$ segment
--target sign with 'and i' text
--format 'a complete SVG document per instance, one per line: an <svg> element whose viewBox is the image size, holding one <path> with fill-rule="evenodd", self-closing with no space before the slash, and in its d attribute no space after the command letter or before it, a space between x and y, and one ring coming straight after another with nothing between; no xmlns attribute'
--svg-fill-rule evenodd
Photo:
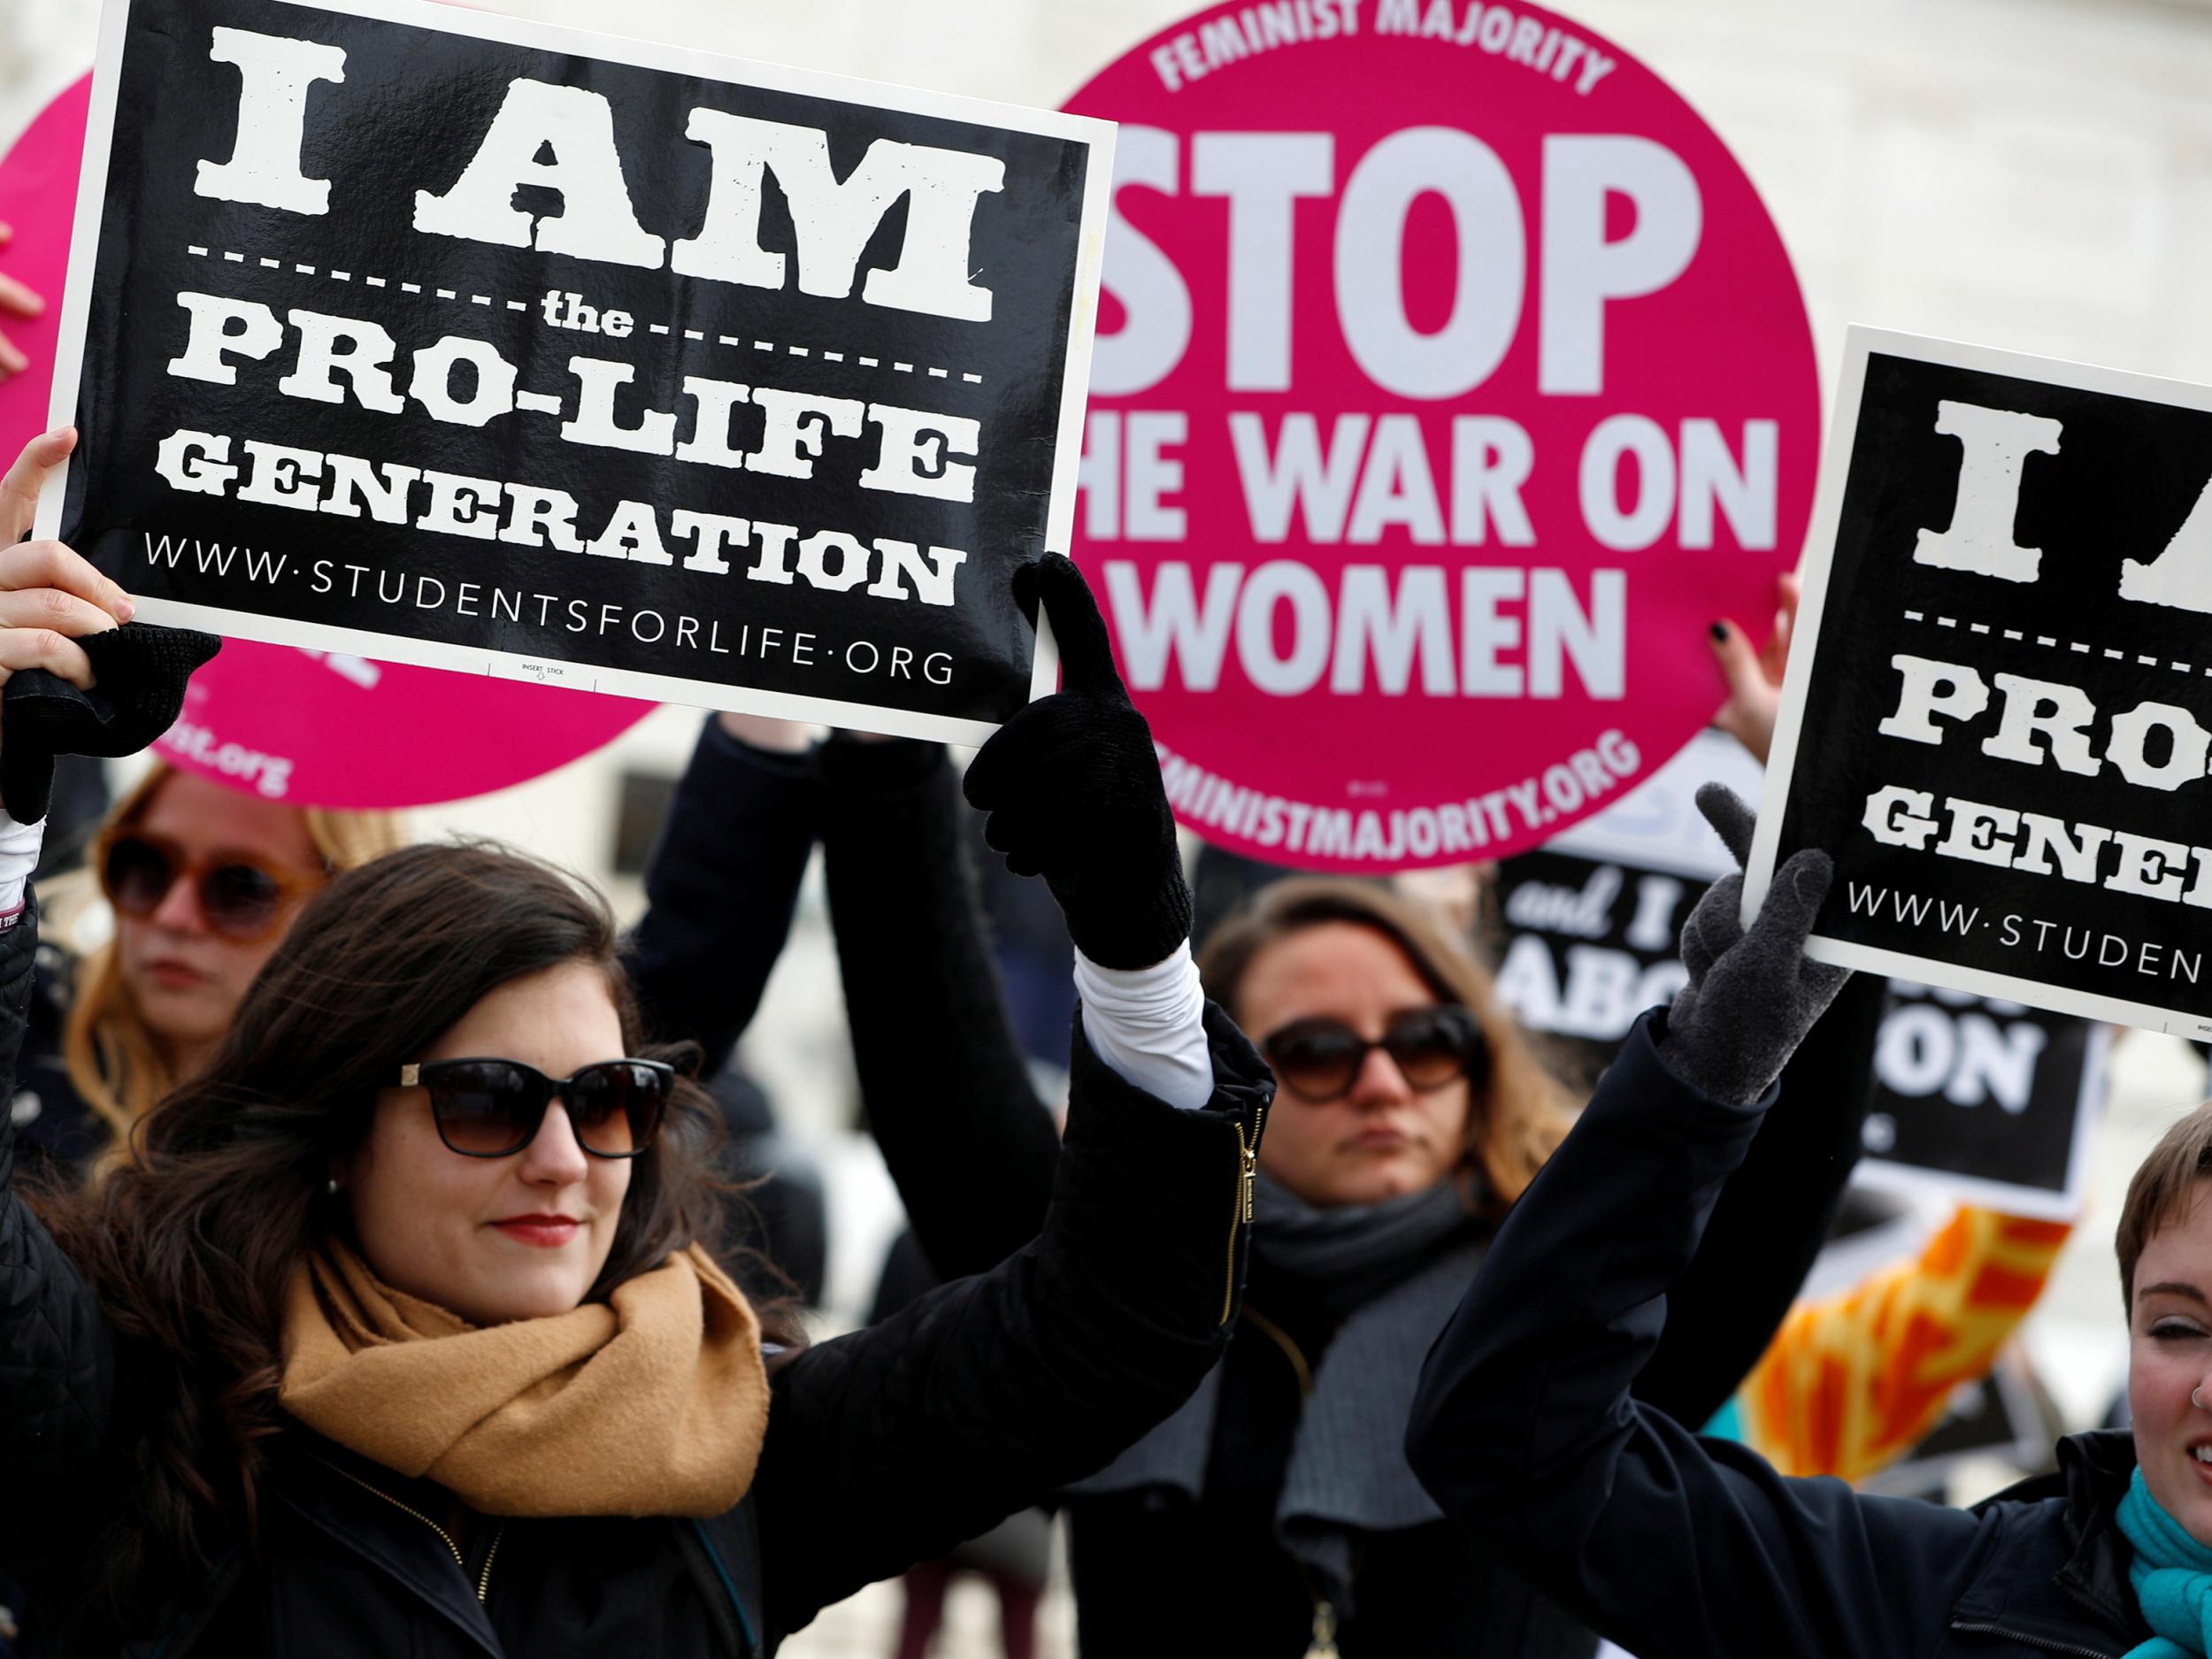
<svg viewBox="0 0 2212 1659"><path fill-rule="evenodd" d="M142 614L277 643L975 742L1052 680L1056 667L1011 597L1012 570L1068 539L1112 147L1105 124L635 44L412 0L111 0L104 24L52 407L83 439L40 519L145 600Z"/></svg>
<svg viewBox="0 0 2212 1659"><path fill-rule="evenodd" d="M1162 30L1094 78L1068 107L1121 122L1076 554L1101 595L1129 686L1154 729L1179 821L1211 841L1270 863L1361 874L1501 856L1538 844L1648 775L1709 719L1722 695L1706 629L1723 616L1763 629L1809 513L1817 449L1818 380L1803 304L1786 250L1749 181L1715 132L1658 75L1615 44L1538 5L1464 0L1230 0Z"/></svg>
<svg viewBox="0 0 2212 1659"><path fill-rule="evenodd" d="M1865 329L1849 335L1822 508L1809 549L1804 609L1789 672L1745 902L1756 905L1779 858L1803 846L1829 850L1837 873L1809 949L1820 958L2092 1018L2212 1036L2212 856L2203 812L2212 769L2212 388Z"/></svg>

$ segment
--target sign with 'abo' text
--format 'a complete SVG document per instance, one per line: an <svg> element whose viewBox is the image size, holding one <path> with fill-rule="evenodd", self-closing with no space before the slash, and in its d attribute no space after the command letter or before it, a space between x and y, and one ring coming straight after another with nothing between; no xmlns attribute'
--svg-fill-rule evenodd
<svg viewBox="0 0 2212 1659"><path fill-rule="evenodd" d="M1800 290L1774 225L1724 142L1660 77L1618 47L1539 6L1467 0L1232 0L1166 28L1097 75L1067 107L1121 122L1076 554L1102 598L1125 676L1158 741L1178 819L1210 841L1271 863L1358 874L1498 856L1538 844L1660 765L1709 719L1721 695L1705 631L1715 618L1769 618L1809 513L1818 442L1816 366Z"/></svg>
<svg viewBox="0 0 2212 1659"><path fill-rule="evenodd" d="M1010 590L1015 567L1068 539L1112 143L1104 124L650 47L411 0L114 0L104 17L52 407L84 440L40 518L144 600L141 614L279 644L977 742L1055 677Z"/></svg>
<svg viewBox="0 0 2212 1659"><path fill-rule="evenodd" d="M1819 958L2078 1015L2207 1037L2212 1026L2212 848L2203 828L2212 761L2212 388L1932 341L1856 329L1849 335L1819 519L1809 547L1805 596L1745 899L1755 906L1778 859L1805 846L1833 856L1837 876L1808 949Z"/></svg>

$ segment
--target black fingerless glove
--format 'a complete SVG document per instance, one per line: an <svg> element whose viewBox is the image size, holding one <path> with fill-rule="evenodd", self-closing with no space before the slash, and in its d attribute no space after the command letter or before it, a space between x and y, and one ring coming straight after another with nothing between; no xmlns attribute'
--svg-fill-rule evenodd
<svg viewBox="0 0 2212 1659"><path fill-rule="evenodd" d="M1742 875L1732 873L1707 890L1684 926L1679 949L1690 978L1669 1009L1660 1056L1677 1077L1714 1099L1747 1106L1762 1097L1848 978L1850 971L1810 960L1803 949L1832 879L1833 863L1826 853L1807 848L1780 864L1750 929L1741 924ZM1749 808L1724 787L1709 783L1697 792L1697 804L1741 865L1748 857L1755 822Z"/></svg>
<svg viewBox="0 0 2212 1659"><path fill-rule="evenodd" d="M22 670L11 676L0 694L0 805L20 825L39 822L48 812L57 755L115 757L138 753L164 733L178 718L190 675L220 650L221 639L208 634L133 622L77 640L91 663L96 684L88 691L42 669Z"/></svg>
<svg viewBox="0 0 2212 1659"><path fill-rule="evenodd" d="M1115 668L1105 625L1077 566L1063 556L1048 555L1016 572L1014 591L1025 608L1039 603L1051 622L1062 657L1062 689L1022 709L982 747L965 774L964 789L972 806L989 814L985 838L1017 875L1042 875L1064 913L1071 938L1084 956L1102 967L1135 970L1162 962L1189 937L1193 909L1152 739Z"/></svg>

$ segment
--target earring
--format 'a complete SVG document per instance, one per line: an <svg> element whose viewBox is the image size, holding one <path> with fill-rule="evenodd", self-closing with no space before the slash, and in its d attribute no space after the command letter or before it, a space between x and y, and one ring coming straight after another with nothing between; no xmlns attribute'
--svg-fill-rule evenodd
<svg viewBox="0 0 2212 1659"><path fill-rule="evenodd" d="M326 1184L326 1189L329 1195L335 1196L341 1190L339 1182L336 1178L331 1178Z"/></svg>

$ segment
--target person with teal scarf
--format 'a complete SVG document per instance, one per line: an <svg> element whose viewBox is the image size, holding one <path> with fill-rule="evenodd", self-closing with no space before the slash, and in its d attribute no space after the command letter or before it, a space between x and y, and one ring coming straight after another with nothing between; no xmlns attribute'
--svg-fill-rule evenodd
<svg viewBox="0 0 2212 1659"><path fill-rule="evenodd" d="M2119 1528L2135 1549L2129 1577L2142 1616L2157 1635L2131 1650L2125 1659L2182 1659L2208 1654L2208 1636L2212 1633L2212 1548L2193 1538L2152 1496L2140 1468L2137 1469L2116 1513Z"/></svg>
<svg viewBox="0 0 2212 1659"><path fill-rule="evenodd" d="M1631 1392L1667 1323L1669 1295L1695 1254L1709 1216L1775 1100L1749 1071L1738 1079L1702 1079L1699 1110L1649 1113L1638 1089L1607 1090L1590 1107L1493 1241L1484 1265L1425 1363L1407 1440L1408 1461L1440 1509L1494 1543L1558 1603L1640 1659L2202 1659L2212 1647L2212 1102L2176 1123L2134 1175L2115 1239L2128 1329L2131 1428L2067 1437L2056 1448L2057 1470L1968 1509L1860 1494L1836 1479L1784 1478L1747 1448L1694 1433ZM1667 1066L1678 1038L1673 1011L1640 1025L1619 1064ZM1717 975L1746 941L1731 939L1733 898L1690 930ZM1816 964L1769 961L1763 971L1782 987Z"/></svg>

